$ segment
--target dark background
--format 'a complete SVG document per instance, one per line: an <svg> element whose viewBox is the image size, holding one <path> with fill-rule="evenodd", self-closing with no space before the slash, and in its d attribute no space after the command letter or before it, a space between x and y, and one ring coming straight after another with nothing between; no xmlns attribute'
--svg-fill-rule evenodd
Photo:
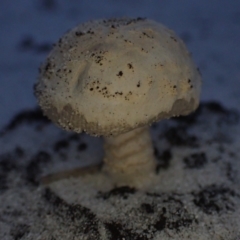
<svg viewBox="0 0 240 240"><path fill-rule="evenodd" d="M202 100L215 99L228 106L240 109L240 49L239 45L240 39L240 1L236 0L78 0L1 0L0 7L0 77L0 128L18 111L36 106L36 100L33 94L32 87L37 77L39 63L44 61L53 44L65 32L79 23L93 19L129 16L130 17L146 17L161 22L176 32L186 43L203 75L203 83Z"/></svg>

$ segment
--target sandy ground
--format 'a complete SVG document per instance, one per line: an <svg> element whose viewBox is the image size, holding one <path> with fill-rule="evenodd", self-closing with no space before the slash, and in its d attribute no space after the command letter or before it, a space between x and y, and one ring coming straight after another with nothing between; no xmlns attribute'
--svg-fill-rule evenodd
<svg viewBox="0 0 240 240"><path fill-rule="evenodd" d="M107 240L170 240L174 239L189 240L240 240L240 177L239 173L240 165L240 114L226 109L215 103L202 104L198 111L190 117L170 120L155 124L151 129L155 156L157 161L156 175L151 179L152 184L143 188L131 186L114 186L110 178L101 172L96 171L86 175L75 171L75 177L66 178L66 173L79 167L101 160L103 155L101 139L90 137L84 134L75 134L63 131L52 124L44 118L36 111L25 112L18 116L0 135L0 189L0 240Z"/></svg>

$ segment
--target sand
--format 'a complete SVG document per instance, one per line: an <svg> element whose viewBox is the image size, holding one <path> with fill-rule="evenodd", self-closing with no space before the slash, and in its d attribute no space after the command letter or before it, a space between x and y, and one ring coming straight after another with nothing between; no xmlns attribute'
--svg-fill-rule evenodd
<svg viewBox="0 0 240 240"><path fill-rule="evenodd" d="M188 117L171 119L154 124L151 128L155 155L158 162L157 173L152 181L152 185L144 189L125 186L117 187L113 185L109 179L98 170L90 174L82 174L75 170L81 167L101 163L103 155L102 139L90 137L84 134L77 134L65 132L59 129L42 116L39 109L19 113L1 132L0 137L0 239L7 240L37 240L99 239L114 240L176 239L213 240L217 239L232 240L240 239L240 179L239 175L240 163L240 115L237 111L227 109L215 102L202 103L198 111ZM46 177L53 174L53 178Z"/></svg>

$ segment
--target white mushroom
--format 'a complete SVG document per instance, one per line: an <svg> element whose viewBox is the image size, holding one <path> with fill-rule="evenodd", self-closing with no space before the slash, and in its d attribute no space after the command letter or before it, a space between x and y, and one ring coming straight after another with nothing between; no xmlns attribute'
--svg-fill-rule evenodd
<svg viewBox="0 0 240 240"><path fill-rule="evenodd" d="M201 77L184 44L175 33L159 23L141 18L133 19L123 18L117 19L91 21L78 26L64 35L55 46L42 67L38 82L35 87L35 93L43 111L51 120L64 129L79 132L84 131L89 134L104 136L105 146L104 171L108 173L118 185L128 184L132 185L141 180L146 181L154 171L156 163L153 154L153 150L148 128L151 123L174 116L187 115L198 107L201 84Z"/></svg>

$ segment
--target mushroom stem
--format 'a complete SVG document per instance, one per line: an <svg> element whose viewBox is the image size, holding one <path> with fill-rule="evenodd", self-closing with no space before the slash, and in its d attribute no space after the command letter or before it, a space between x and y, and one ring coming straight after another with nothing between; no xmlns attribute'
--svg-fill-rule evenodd
<svg viewBox="0 0 240 240"><path fill-rule="evenodd" d="M150 176L154 175L155 171L156 162L154 157L152 143L148 127L141 127L128 132L117 136L104 138L105 141L104 146L105 152L104 163L104 170L110 175L117 185L125 185L125 184L134 186L147 183Z"/></svg>

